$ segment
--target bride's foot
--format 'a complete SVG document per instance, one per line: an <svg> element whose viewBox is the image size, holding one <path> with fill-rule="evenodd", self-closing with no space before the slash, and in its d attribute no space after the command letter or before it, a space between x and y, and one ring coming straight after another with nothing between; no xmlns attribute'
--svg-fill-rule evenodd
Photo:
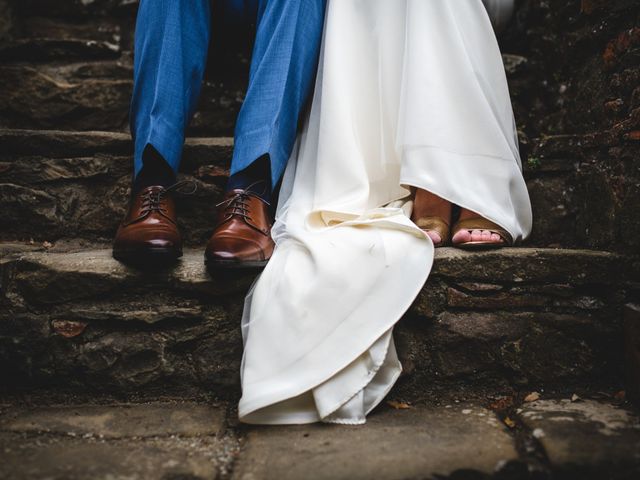
<svg viewBox="0 0 640 480"><path fill-rule="evenodd" d="M509 234L497 225L483 218L475 212L462 208L459 219L454 228L452 243L454 246L467 247L475 246L492 247L499 247L510 243Z"/></svg>
<svg viewBox="0 0 640 480"><path fill-rule="evenodd" d="M450 229L449 227L452 207L451 203L432 193L421 189L416 189L413 210L411 220L430 237L433 242L435 247L440 247L445 245L449 242Z"/></svg>

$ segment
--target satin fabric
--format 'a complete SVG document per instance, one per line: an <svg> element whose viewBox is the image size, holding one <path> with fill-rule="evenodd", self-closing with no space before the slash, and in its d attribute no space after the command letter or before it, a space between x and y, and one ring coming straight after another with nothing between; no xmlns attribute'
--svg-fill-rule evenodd
<svg viewBox="0 0 640 480"><path fill-rule="evenodd" d="M515 0L483 0L483 4L484 4L490 17L493 27L496 32L500 32L505 29L514 13L515 5Z"/></svg>
<svg viewBox="0 0 640 480"><path fill-rule="evenodd" d="M246 423L281 424L318 422L360 424L391 388L402 370L393 344L393 328L423 287L435 258L432 241L411 222L410 186L423 188L477 212L505 228L517 242L528 235L531 228L531 208L521 169L514 119L501 57L489 17L480 0L329 0L319 67L312 107L285 173L273 234L277 247L271 260L246 297L242 326L245 347L241 371L243 394L239 404L239 419Z"/></svg>

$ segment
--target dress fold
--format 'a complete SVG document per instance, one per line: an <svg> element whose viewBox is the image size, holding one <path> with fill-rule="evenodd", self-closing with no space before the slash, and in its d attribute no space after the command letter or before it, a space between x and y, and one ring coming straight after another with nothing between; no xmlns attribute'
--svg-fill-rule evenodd
<svg viewBox="0 0 640 480"><path fill-rule="evenodd" d="M241 422L263 424L292 424L318 422L360 424L391 389L402 371L393 340L393 327L415 300L429 275L434 258L434 243L411 221L410 187L423 188L476 212L505 228L516 241L525 238L531 230L531 207L522 174L513 114L500 53L483 0L329 0L317 79L312 106L300 134L285 173L272 234L277 245L272 258L247 295L242 325L245 350L241 370L243 394L238 408Z"/></svg>

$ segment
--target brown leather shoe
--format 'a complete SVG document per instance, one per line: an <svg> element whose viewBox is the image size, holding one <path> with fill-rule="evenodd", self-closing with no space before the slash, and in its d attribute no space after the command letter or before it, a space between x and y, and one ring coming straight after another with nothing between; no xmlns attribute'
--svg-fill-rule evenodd
<svg viewBox="0 0 640 480"><path fill-rule="evenodd" d="M176 208L172 193L187 182L179 182L170 187L156 186L150 186L143 189L133 196L131 202L129 210L117 231L113 247L113 255L116 259L126 263L150 265L171 262L182 256L182 239L176 223Z"/></svg>
<svg viewBox="0 0 640 480"><path fill-rule="evenodd" d="M219 205L218 222L205 250L205 262L208 268L251 268L264 267L273 253L274 245L270 232L272 224L268 203L250 191L236 189L226 193L224 199Z"/></svg>

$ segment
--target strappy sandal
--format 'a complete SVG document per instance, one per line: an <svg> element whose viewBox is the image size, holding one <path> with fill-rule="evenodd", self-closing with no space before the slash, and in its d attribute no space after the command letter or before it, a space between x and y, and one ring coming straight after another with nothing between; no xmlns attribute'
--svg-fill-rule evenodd
<svg viewBox="0 0 640 480"><path fill-rule="evenodd" d="M423 217L416 220L414 222L418 227L426 233L428 231L434 231L441 237L441 241L433 245L437 248L449 245L450 235L450 225L440 217L434 216L429 217Z"/></svg>
<svg viewBox="0 0 640 480"><path fill-rule="evenodd" d="M454 247L471 250L498 248L514 245L511 235L505 230L496 224L482 217L473 217L455 222L453 229L453 237L462 230L466 230L470 232L474 230L485 230L499 235L503 241L499 243L488 241L473 241L457 243L453 243Z"/></svg>

